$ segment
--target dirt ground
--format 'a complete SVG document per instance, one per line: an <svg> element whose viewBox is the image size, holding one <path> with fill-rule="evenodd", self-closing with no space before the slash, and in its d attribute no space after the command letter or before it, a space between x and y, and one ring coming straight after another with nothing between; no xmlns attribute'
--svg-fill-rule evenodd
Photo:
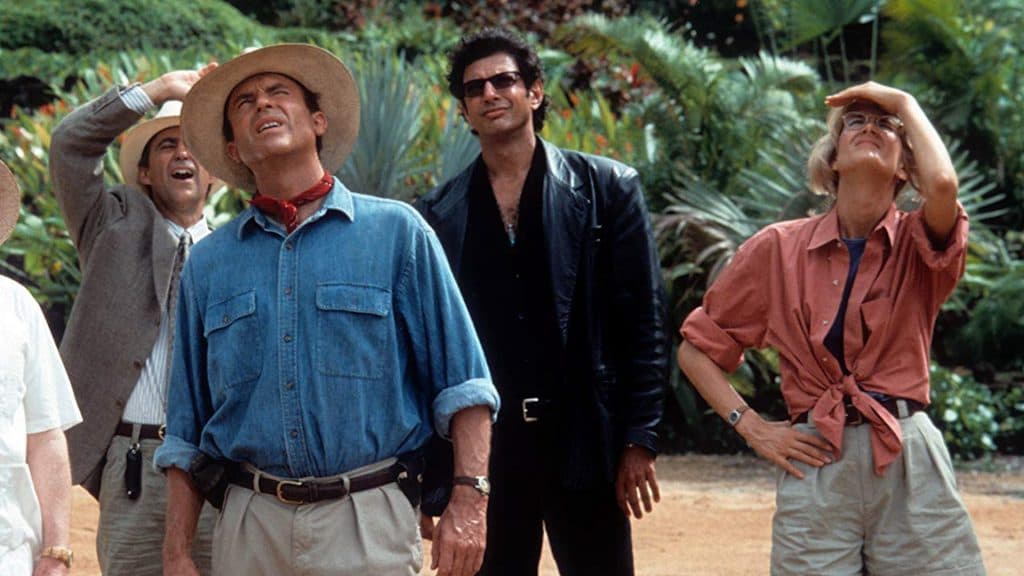
<svg viewBox="0 0 1024 576"><path fill-rule="evenodd" d="M774 510L774 477L771 468L760 460L747 456L719 456L686 455L659 457L658 472L663 499L653 513L634 523L634 546L638 576L729 575L762 575L768 572L771 516ZM971 468L958 470L958 480L980 541L990 576L1024 575L1020 556L1024 549L1024 458L1001 458L981 469ZM99 575L95 555L95 532L98 510L94 500L83 490L75 488L72 537L76 558L75 575ZM540 574L554 576L558 573L546 549ZM424 557L429 559L429 543L424 551ZM422 574L432 574L425 568Z"/></svg>

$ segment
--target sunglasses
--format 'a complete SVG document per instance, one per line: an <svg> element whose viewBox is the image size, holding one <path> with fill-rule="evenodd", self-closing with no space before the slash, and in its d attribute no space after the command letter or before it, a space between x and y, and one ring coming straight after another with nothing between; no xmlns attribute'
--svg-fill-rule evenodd
<svg viewBox="0 0 1024 576"><path fill-rule="evenodd" d="M518 71L508 71L499 73L487 78L475 79L464 83L463 88L464 96L473 98L482 96L487 82L497 91L506 90L515 85L522 76Z"/></svg>
<svg viewBox="0 0 1024 576"><path fill-rule="evenodd" d="M861 112L849 112L842 115L842 119L845 129L852 131L859 131L864 129L869 123L873 123L882 131L894 134L898 133L903 125L902 121L895 115L887 114L873 114Z"/></svg>

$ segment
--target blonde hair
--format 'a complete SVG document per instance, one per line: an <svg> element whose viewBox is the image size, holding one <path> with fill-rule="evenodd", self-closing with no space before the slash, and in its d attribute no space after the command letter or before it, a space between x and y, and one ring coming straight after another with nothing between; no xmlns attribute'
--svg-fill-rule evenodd
<svg viewBox="0 0 1024 576"><path fill-rule="evenodd" d="M827 196L834 200L838 192L839 176L832 166L836 159L838 140L844 128L842 117L853 104L839 108L832 108L825 120L829 131L813 145L807 164L807 172L811 191L818 195ZM901 162L910 182L901 178L896 179L893 192L894 198L909 184L916 189L916 166L912 149L904 132L901 128L899 135L902 146Z"/></svg>

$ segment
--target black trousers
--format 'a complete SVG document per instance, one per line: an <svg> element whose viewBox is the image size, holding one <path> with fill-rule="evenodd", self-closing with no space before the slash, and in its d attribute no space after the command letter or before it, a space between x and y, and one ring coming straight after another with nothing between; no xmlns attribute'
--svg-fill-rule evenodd
<svg viewBox="0 0 1024 576"><path fill-rule="evenodd" d="M541 422L526 423L513 417L499 419L494 431L490 461L491 494L488 507L487 545L481 576L537 576L543 535L546 530L552 552L561 576L632 576L634 572L629 520L617 505L613 485L605 484L586 490L571 490L564 487L558 476L557 455L553 454L546 439L546 426Z"/></svg>

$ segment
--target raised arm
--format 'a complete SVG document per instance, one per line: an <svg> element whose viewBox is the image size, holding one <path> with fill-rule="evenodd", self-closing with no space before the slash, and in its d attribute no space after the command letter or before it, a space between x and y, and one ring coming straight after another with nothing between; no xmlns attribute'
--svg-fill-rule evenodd
<svg viewBox="0 0 1024 576"><path fill-rule="evenodd" d="M915 98L907 92L873 82L869 82L848 88L826 98L826 104L833 107L844 106L856 100L866 100L874 102L889 112L897 115L902 120L906 137L913 151L915 165L913 181L924 201L923 210L925 225L932 243L937 246L944 246L956 222L958 210L956 203L958 192L958 179L947 148Z"/></svg>
<svg viewBox="0 0 1024 576"><path fill-rule="evenodd" d="M67 228L84 264L89 258L93 241L105 227L122 215L125 209L125 198L108 192L104 185L103 172L103 160L108 148L119 135L130 127L140 118L140 114L130 108L121 97L121 89L116 87L93 100L77 108L61 122L52 134L50 154L50 173L55 195L62 211ZM170 99L181 99L201 76L213 68L216 64L211 64L198 71L173 71L145 84L142 88L153 104L157 106Z"/></svg>

